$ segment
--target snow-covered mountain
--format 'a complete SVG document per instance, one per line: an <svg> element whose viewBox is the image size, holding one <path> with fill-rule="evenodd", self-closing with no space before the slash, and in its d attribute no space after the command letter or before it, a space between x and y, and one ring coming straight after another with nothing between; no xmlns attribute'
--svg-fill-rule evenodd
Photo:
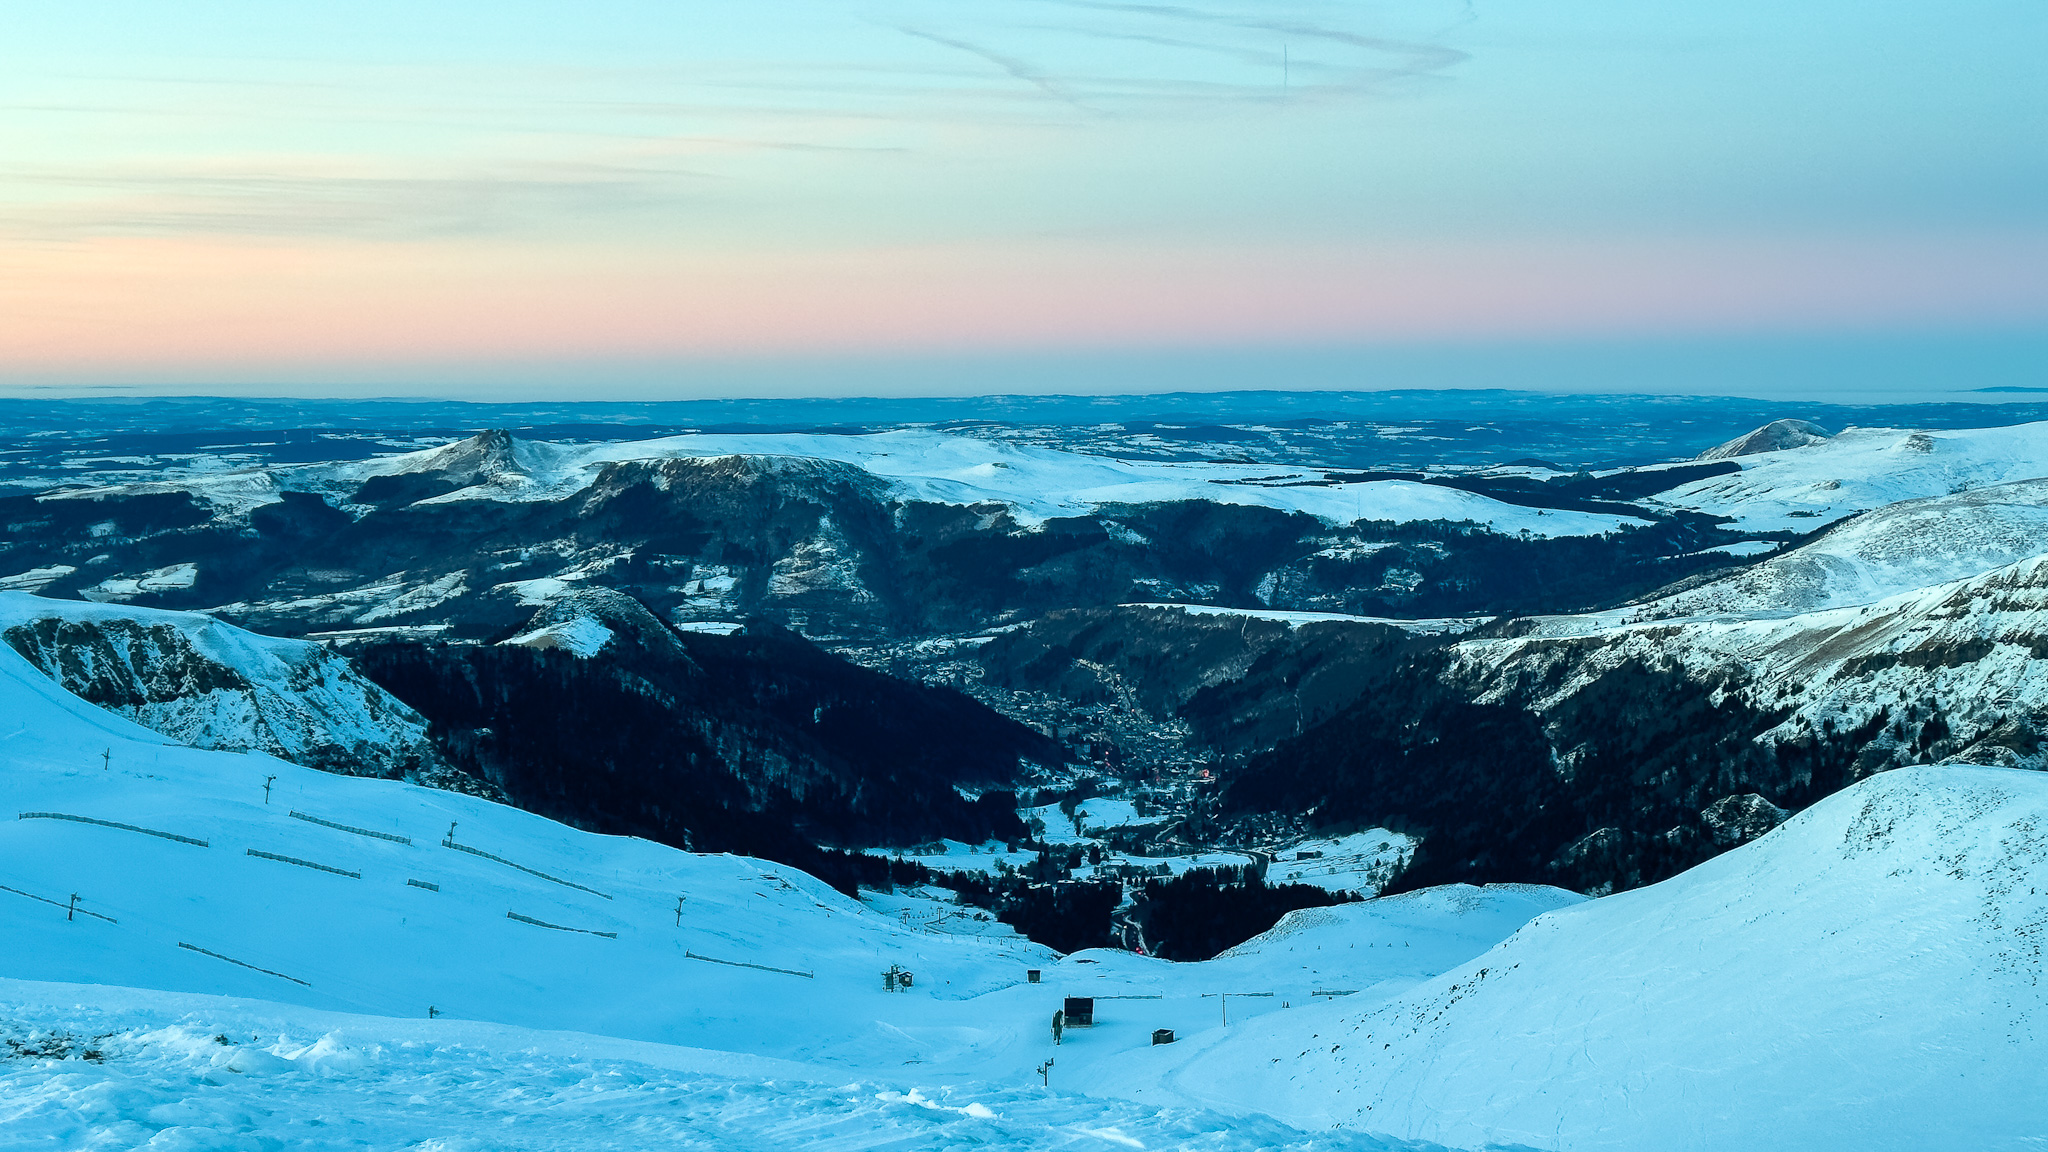
<svg viewBox="0 0 2048 1152"><path fill-rule="evenodd" d="M1432 650L1406 649L1339 682L1353 700L1322 723L1258 755L1226 784L1225 803L1240 812L1313 812L1326 823L1375 823L1422 834L1407 885L1508 875L1597 892L1631 887L1672 875L1768 827L1774 810L1796 811L1875 772L1927 762L1974 762L2040 769L2048 733L2048 556L2038 556L1976 576L1860 605L1794 614L1736 615L1634 622L1612 616L1518 622ZM1280 689L1247 682L1217 696L1259 703Z"/></svg>
<svg viewBox="0 0 2048 1152"><path fill-rule="evenodd" d="M1854 514L1905 501L1944 495L2048 476L2048 422L1991 428L1936 431L1851 427L1821 442L1736 457L1740 471L1685 483L1655 496L1652 504L1710 514L1754 532L1808 532Z"/></svg>
<svg viewBox="0 0 2048 1152"><path fill-rule="evenodd" d="M1864 770L1932 756L2042 768L2038 737L2048 733L2048 554L1992 569L1974 577L1916 589L1857 607L1828 609L1789 616L1728 617L1621 625L1561 638L1543 634L1456 644L1456 671L1484 702L1523 692L1541 712L1556 710L1625 665L1646 663L1679 670L1694 683L1716 686L1723 697L1778 720L1753 737L1764 746L1811 740L1818 734L1872 730L1868 750L1889 752Z"/></svg>
<svg viewBox="0 0 2048 1152"><path fill-rule="evenodd" d="M1921 767L1880 774L1818 804L1769 835L1657 886L1549 912L1482 956L1389 1001L1360 1008L1352 1000L1263 1017L1212 1043L1140 1054L1102 1086L1142 1098L1258 1110L1313 1128L1332 1124L1462 1145L1503 1143L1550 1149L2028 1149L2048 1137L2048 985L2041 979L2048 896L2035 879L2048 867L2048 775L1988 768Z"/></svg>
<svg viewBox="0 0 2048 1152"><path fill-rule="evenodd" d="M622 469L663 473L669 463L750 457L772 468L812 471L837 465L846 476L865 476L886 499L1006 510L1018 524L1030 526L1107 507L1198 501L1303 512L1328 522L1427 520L1468 522L1511 533L1570 535L1613 531L1627 520L1610 515L1553 511L1544 516L1468 492L1399 480L1346 480L1343 475L1237 463L1172 462L1118 458L1011 444L1001 440L935 431L899 431L868 434L703 434L588 445L565 445L523 440L496 429L456 444L364 462L275 467L255 472L193 477L178 483L218 507L245 512L294 491L349 497L347 508L356 515L393 503L523 502L562 499L617 481ZM65 499L103 499L109 489L80 489L62 494Z"/></svg>
<svg viewBox="0 0 2048 1152"><path fill-rule="evenodd" d="M1709 579L1683 591L1656 598L1627 614L1636 619L1652 619L1717 614L1766 614L1863 604L1908 591L1967 578L2048 551L2048 480L2037 479L1990 485L1953 494L1897 502L1851 517L1808 541L1731 574Z"/></svg>
<svg viewBox="0 0 2048 1152"><path fill-rule="evenodd" d="M1718 460L1802 447L1824 441L1830 437L1825 429L1809 421L1796 419L1780 419L1702 452L1694 459L1701 460Z"/></svg>
<svg viewBox="0 0 2048 1152"><path fill-rule="evenodd" d="M257 635L202 614L47 599L19 592L0 592L0 640L73 693L179 742L203 748L264 753L324 771L412 780L417 783L488 793L489 787L448 767L428 739L426 720L316 644Z"/></svg>

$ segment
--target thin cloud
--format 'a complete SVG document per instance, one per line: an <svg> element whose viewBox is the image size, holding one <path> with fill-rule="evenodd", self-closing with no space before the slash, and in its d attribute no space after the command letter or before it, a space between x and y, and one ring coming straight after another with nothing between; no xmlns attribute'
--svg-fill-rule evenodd
<svg viewBox="0 0 2048 1152"><path fill-rule="evenodd" d="M248 174L137 175L97 172L15 174L17 182L62 187L64 196L38 204L13 206L0 214L0 231L46 241L110 235L228 235L254 237L316 236L414 240L517 231L533 225L558 226L563 219L597 222L667 210L702 194L714 174L677 170L642 172L594 167L525 174L508 173L438 177L380 177Z"/></svg>
<svg viewBox="0 0 2048 1152"><path fill-rule="evenodd" d="M1139 15L1180 22L1225 26L1325 41L1404 58L1410 63L1403 71L1435 72L1469 60L1469 54L1447 46L1365 34L1304 21L1278 20L1179 5L1120 2L1116 0L1041 0L1065 8Z"/></svg>
<svg viewBox="0 0 2048 1152"><path fill-rule="evenodd" d="M1082 106L1077 99L1053 78L1031 64L1006 54L966 41L912 27L898 25L898 32L973 55L989 62L1014 78L1035 87L1061 101L1078 107Z"/></svg>

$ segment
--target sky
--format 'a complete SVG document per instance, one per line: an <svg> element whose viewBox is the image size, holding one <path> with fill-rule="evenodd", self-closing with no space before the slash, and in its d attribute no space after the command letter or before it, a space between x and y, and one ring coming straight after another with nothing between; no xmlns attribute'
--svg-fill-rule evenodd
<svg viewBox="0 0 2048 1152"><path fill-rule="evenodd" d="M1514 386L1517 348L1593 365L1604 348L1666 348L1661 369L1636 357L1628 384L1738 389L1839 348L1851 363L1891 363L1888 341L1953 349L1916 360L2007 387L2048 379L2048 7L2035 0L1413 2L1012 0L719 0L297 4L83 0L13 7L0 46L0 389L624 398L754 391L1020 390L1409 385L1432 355L1482 386ZM1726 373L1699 372L1703 347L1718 347Z"/></svg>

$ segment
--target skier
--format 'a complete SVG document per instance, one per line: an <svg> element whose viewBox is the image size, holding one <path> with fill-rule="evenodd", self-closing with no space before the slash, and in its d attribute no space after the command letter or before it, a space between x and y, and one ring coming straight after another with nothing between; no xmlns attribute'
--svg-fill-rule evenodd
<svg viewBox="0 0 2048 1152"><path fill-rule="evenodd" d="M1052 1034L1056 1045L1061 1045L1064 1028L1064 1010L1056 1010L1052 1015L1051 1026Z"/></svg>

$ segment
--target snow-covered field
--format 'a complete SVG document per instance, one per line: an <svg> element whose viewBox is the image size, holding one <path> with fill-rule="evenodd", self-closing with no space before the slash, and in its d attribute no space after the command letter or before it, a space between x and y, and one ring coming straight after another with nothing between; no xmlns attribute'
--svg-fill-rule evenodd
<svg viewBox="0 0 2048 1152"><path fill-rule="evenodd" d="M1268 882L1310 884L1332 891L1377 894L1413 854L1418 841L1408 836L1380 828L1336 837L1304 840L1281 852L1271 864L1267 876Z"/></svg>

